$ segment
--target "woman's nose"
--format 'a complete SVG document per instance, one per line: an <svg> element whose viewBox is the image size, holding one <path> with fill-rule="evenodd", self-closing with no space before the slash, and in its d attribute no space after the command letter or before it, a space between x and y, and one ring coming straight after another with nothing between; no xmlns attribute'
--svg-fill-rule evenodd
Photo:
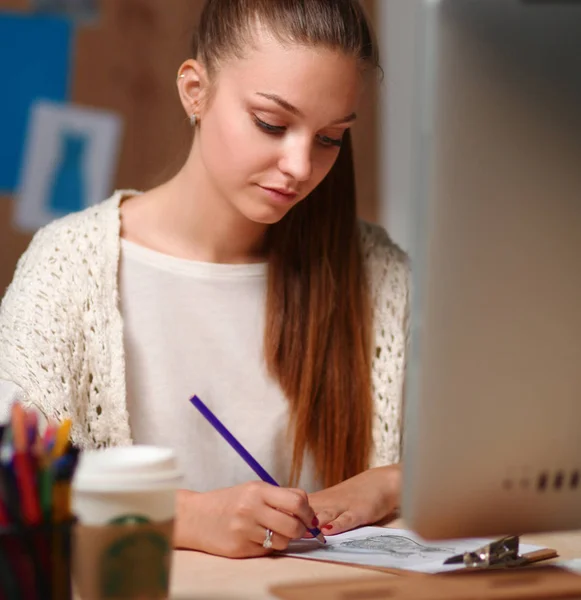
<svg viewBox="0 0 581 600"><path fill-rule="evenodd" d="M306 181L311 177L312 171L312 144L304 142L296 142L285 147L284 151L279 163L280 170L294 180L298 182L302 182Z"/></svg>

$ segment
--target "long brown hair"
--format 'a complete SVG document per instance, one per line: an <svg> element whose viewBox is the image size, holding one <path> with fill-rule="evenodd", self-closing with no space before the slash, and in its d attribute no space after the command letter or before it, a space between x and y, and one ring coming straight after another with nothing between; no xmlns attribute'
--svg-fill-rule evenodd
<svg viewBox="0 0 581 600"><path fill-rule="evenodd" d="M290 403L291 430L295 440L290 480L296 484L301 473L305 451L312 453L317 474L325 486L332 485L367 469L371 445L372 395L371 384L371 308L357 225L355 183L351 139L347 131L337 159L329 174L318 187L279 222L271 226L268 233L269 260L264 349L266 363L272 375L277 378ZM357 0L207 0L193 44L193 53L204 65L210 78L224 59L242 56L258 22L283 42L334 49L359 59L363 68L378 66L377 48L364 13Z"/></svg>

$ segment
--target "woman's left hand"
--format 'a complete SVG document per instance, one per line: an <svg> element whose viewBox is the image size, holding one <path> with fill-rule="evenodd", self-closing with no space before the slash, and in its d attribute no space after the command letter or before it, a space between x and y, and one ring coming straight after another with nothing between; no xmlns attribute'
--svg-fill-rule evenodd
<svg viewBox="0 0 581 600"><path fill-rule="evenodd" d="M401 469L398 464L370 469L332 487L309 495L309 503L314 510L319 520L319 526L324 535L333 535L353 529L360 526L376 523L393 514L399 506L401 487Z"/></svg>

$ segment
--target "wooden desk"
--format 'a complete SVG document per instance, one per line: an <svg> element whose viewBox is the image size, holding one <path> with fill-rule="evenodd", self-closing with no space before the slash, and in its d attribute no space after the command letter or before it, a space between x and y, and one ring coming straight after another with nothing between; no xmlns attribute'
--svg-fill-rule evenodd
<svg viewBox="0 0 581 600"><path fill-rule="evenodd" d="M273 584L353 577L377 577L377 572L360 568L292 558L279 557L239 560L224 559L195 552L177 551L174 557L172 580L172 600L273 600L267 591ZM522 542L556 549L560 555L559 559L569 559L581 557L581 531L523 536ZM392 523L391 527L404 527L401 521Z"/></svg>

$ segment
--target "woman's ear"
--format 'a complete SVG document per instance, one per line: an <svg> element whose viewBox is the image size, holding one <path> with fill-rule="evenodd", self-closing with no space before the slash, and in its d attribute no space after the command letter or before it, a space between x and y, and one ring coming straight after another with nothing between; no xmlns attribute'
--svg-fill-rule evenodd
<svg viewBox="0 0 581 600"><path fill-rule="evenodd" d="M206 71L201 63L193 59L189 59L180 66L177 76L177 87L182 105L190 122L195 123L200 117L208 91L208 83Z"/></svg>

